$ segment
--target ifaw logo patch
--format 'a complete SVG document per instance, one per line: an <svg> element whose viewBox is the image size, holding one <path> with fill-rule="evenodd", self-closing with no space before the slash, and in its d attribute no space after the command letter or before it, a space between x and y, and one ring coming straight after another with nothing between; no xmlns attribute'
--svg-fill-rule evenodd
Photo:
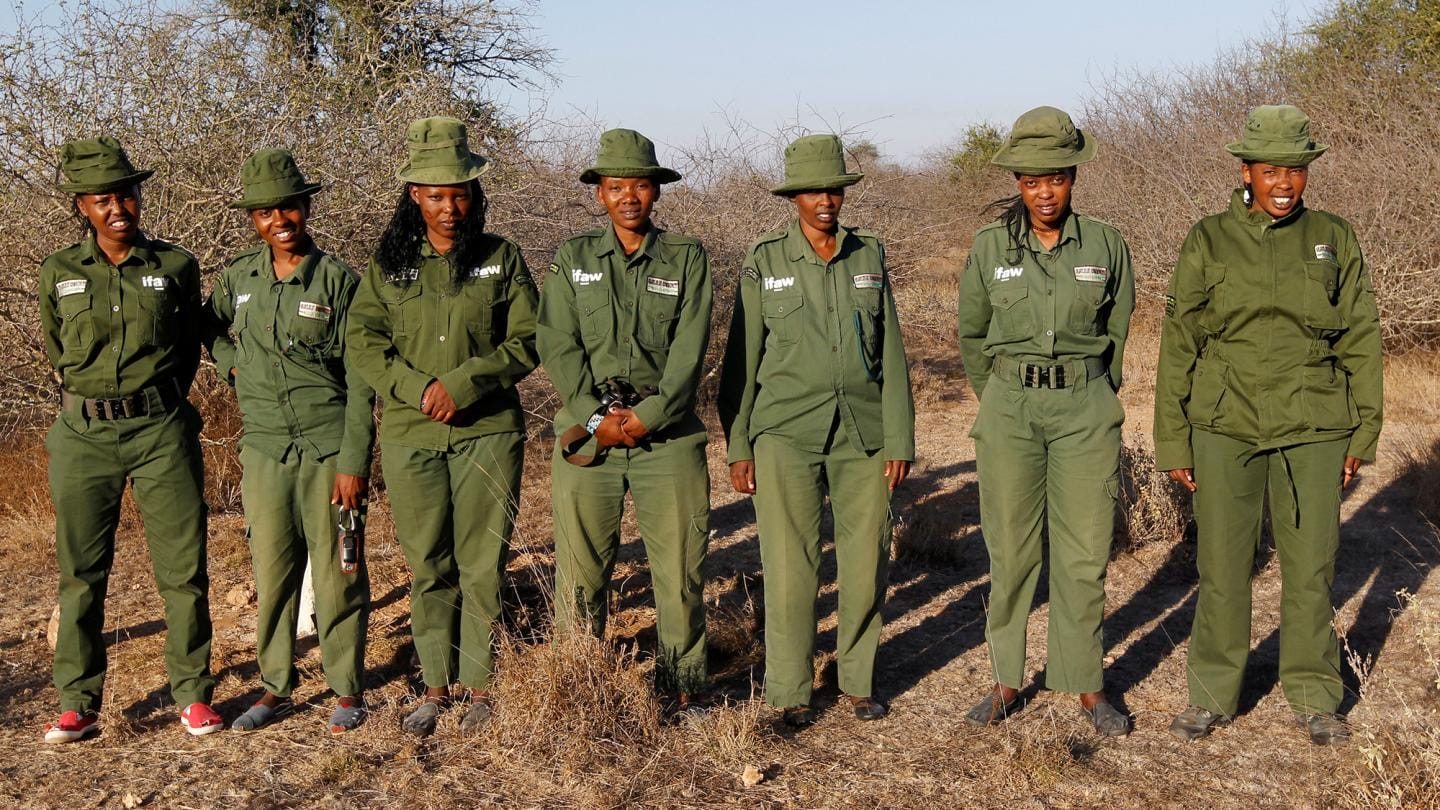
<svg viewBox="0 0 1440 810"><path fill-rule="evenodd" d="M578 267L572 270L572 283L583 286L603 280L603 273L598 272L594 273L588 273Z"/></svg>
<svg viewBox="0 0 1440 810"><path fill-rule="evenodd" d="M500 266L496 265L492 265L483 267L473 268L469 271L468 279L482 279L500 275L502 271Z"/></svg>
<svg viewBox="0 0 1440 810"><path fill-rule="evenodd" d="M993 281L1001 281L1021 277L1024 271L1024 267L1002 267L994 267L993 276Z"/></svg>
<svg viewBox="0 0 1440 810"><path fill-rule="evenodd" d="M141 282L142 286L149 289L162 290L168 289L171 284L171 277L163 276L147 276L142 277Z"/></svg>
<svg viewBox="0 0 1440 810"><path fill-rule="evenodd" d="M794 277L777 278L771 277L767 277L763 281L765 291L777 291L787 289L793 286L795 281Z"/></svg>

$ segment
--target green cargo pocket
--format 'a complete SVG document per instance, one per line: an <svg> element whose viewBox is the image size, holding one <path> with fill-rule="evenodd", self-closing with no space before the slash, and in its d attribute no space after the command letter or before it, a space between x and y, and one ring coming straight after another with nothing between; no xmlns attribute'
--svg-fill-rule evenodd
<svg viewBox="0 0 1440 810"><path fill-rule="evenodd" d="M637 338L641 345L647 348L659 350L668 349L672 342L675 324L678 318L679 297L646 291L641 294L638 303L638 331Z"/></svg>
<svg viewBox="0 0 1440 810"><path fill-rule="evenodd" d="M1337 306L1339 291L1339 268L1328 261L1305 261L1306 280L1304 294L1304 312L1305 324L1313 329L1331 331L1344 329L1345 325L1340 311Z"/></svg>
<svg viewBox="0 0 1440 810"><path fill-rule="evenodd" d="M775 337L776 345L782 347L794 345L800 338L803 326L803 319L795 314L803 308L804 302L799 293L763 298L763 314L766 330Z"/></svg>
<svg viewBox="0 0 1440 810"><path fill-rule="evenodd" d="M1310 427L1319 430L1342 430L1355 428L1359 423L1358 414L1350 395L1347 375L1331 366L1303 368L1303 379L1302 396L1305 418Z"/></svg>
<svg viewBox="0 0 1440 810"><path fill-rule="evenodd" d="M1218 414L1219 406L1225 394L1228 374L1228 365L1220 360L1200 358L1196 363L1191 385L1191 393L1186 409L1187 420L1193 425L1208 426L1213 425Z"/></svg>

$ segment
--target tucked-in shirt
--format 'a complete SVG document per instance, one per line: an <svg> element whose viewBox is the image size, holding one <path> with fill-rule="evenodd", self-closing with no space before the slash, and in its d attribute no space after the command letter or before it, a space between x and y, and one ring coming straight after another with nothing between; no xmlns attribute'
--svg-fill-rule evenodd
<svg viewBox="0 0 1440 810"><path fill-rule="evenodd" d="M339 472L368 478L374 441L374 391L347 362L345 322L360 278L351 268L315 248L287 278L277 280L270 248L262 244L237 256L220 272L206 307L208 342L219 372L235 386L244 426L241 444L282 462L296 451L317 461L338 454L335 469Z"/></svg>
<svg viewBox="0 0 1440 810"><path fill-rule="evenodd" d="M1347 455L1373 461L1382 422L1382 351L1378 310L1370 277L1352 227L1338 216L1300 206L1279 220L1247 207L1241 191L1235 191L1228 211L1203 219L1193 227L1183 243L1167 297L1155 397L1156 466L1161 470L1193 467L1192 428L1220 434L1252 444L1257 451L1349 437Z"/></svg>
<svg viewBox="0 0 1440 810"><path fill-rule="evenodd" d="M995 222L979 230L961 276L958 310L958 331L964 368L977 396L982 396L997 355L1019 362L1047 364L1098 357L1106 362L1111 383L1117 390L1122 383L1123 354L1135 298L1133 271L1128 247L1115 227L1073 212L1066 217L1057 243L1047 250L1027 228L1017 250L1002 222Z"/></svg>
<svg viewBox="0 0 1440 810"><path fill-rule="evenodd" d="M767 233L751 247L742 269L720 386L720 414L726 430L730 463L752 459L754 438L766 433L802 450L825 453L837 422L852 443L868 451L883 450L887 460L914 460L914 408L901 332L881 241L869 231L841 226L831 261L820 260L796 219L788 227Z"/></svg>
<svg viewBox="0 0 1440 810"><path fill-rule="evenodd" d="M634 254L627 257L612 227L604 227L567 240L559 249L541 295L537 345L548 375L562 398L562 407L556 418L557 433L575 424L584 424L598 409L597 385L610 377L627 380L637 390L650 385L658 390L634 408L635 415L652 434L683 436L705 430L693 409L708 342L713 292L707 254L698 240L652 228Z"/></svg>
<svg viewBox="0 0 1440 810"><path fill-rule="evenodd" d="M198 367L200 351L200 321L201 299L198 264L193 256L179 247L141 235L119 267L112 266L92 237L48 256L41 265L39 296L42 328L48 357L66 390L85 398L115 398L132 395L149 387L175 381L183 394L188 392Z"/></svg>
<svg viewBox="0 0 1440 810"><path fill-rule="evenodd" d="M408 284L386 279L380 266L372 259L351 307L347 349L354 354L351 362L385 400L380 429L381 441L421 449L450 450L457 442L484 435L524 431L524 418L516 385L536 367L535 324L538 293L518 247L506 239L487 234L488 243L479 253L484 258L463 270L458 287L452 285L450 261L422 239L417 263L407 271ZM451 425L434 421L420 411L425 388L438 379L460 409Z"/></svg>

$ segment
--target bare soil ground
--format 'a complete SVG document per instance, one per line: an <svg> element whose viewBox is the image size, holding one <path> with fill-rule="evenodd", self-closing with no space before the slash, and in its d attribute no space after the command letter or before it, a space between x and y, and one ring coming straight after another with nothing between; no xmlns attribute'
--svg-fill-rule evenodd
<svg viewBox="0 0 1440 810"><path fill-rule="evenodd" d="M833 649L835 588L820 594L820 723L799 733L782 730L758 700L763 675L762 586L752 507L729 491L720 441L712 442L713 534L708 566L716 708L677 726L661 725L646 683L655 622L643 552L632 524L626 527L609 643L541 644L550 571L547 445L532 443L512 569L510 639L501 657L497 718L475 739L459 738L452 713L429 741L417 742L398 729L417 680L408 634L407 574L382 497L375 506L368 547L374 598L368 658L373 715L358 732L333 740L324 731L330 703L313 641L302 644L302 711L265 731L189 738L176 722L162 663L164 630L139 523L128 507L107 606L110 670L101 737L78 745L46 747L39 728L57 712L45 629L54 602L55 574L41 450L30 446L9 452L0 529L0 803L40 807L520 806L881 806L1130 807L1184 804L1212 807L1417 806L1434 782L1436 697L1440 540L1421 510L1434 503L1439 376L1431 359L1390 364L1391 408L1378 460L1346 495L1336 583L1337 624L1346 640L1350 714L1360 733L1351 745L1316 749L1294 725L1276 677L1279 565L1267 554L1255 573L1253 649L1241 714L1234 725L1197 744L1182 744L1165 733L1170 717L1185 707L1185 652L1195 599L1194 539L1148 543L1116 555L1109 572L1105 638L1109 690L1134 716L1135 732L1122 740L1101 739L1088 730L1071 697L1043 689L1046 605L1043 586L1031 618L1031 700L1020 714L998 729L972 730L960 716L989 683L983 626L988 585L969 428L976 407L961 376L941 354L916 359L921 457L898 505L897 557L892 566L877 685L894 710L884 721L862 725L839 707L827 649ZM250 573L241 515L224 513L212 520L211 562L216 704L229 718L257 696L253 606L243 598ZM1143 446L1151 419L1144 343L1136 346L1138 384L1127 392L1127 438ZM741 779L748 765L764 779L751 787ZM1417 755L1412 731L1431 741Z"/></svg>

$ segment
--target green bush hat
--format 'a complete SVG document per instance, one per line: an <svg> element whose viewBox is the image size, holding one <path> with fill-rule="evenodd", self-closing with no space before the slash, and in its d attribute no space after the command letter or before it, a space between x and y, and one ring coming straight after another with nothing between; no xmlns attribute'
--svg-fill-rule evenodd
<svg viewBox="0 0 1440 810"><path fill-rule="evenodd" d="M860 173L847 173L843 146L839 137L832 134L819 134L801 137L789 144L785 151L784 184L771 189L772 194L786 196L807 191L831 190L849 186L859 182L865 176Z"/></svg>
<svg viewBox="0 0 1440 810"><path fill-rule="evenodd" d="M291 152L283 149L263 149L253 153L242 166L241 177L243 191L242 198L229 204L232 209L251 209L268 208L293 197L308 197L322 189L322 185L308 183L300 171Z"/></svg>
<svg viewBox="0 0 1440 810"><path fill-rule="evenodd" d="M598 184L602 177L648 177L661 184L675 182L681 178L679 172L658 165L654 145L652 141L634 130L618 128L601 133L595 165L583 171L580 176L581 183Z"/></svg>
<svg viewBox="0 0 1440 810"><path fill-rule="evenodd" d="M397 178L403 182L421 185L453 185L465 183L479 177L489 170L492 162L469 150L466 126L461 120L447 117L431 117L414 121L408 126L407 135L409 160L397 173Z"/></svg>
<svg viewBox="0 0 1440 810"><path fill-rule="evenodd" d="M63 192L78 194L91 194L104 193L137 185L153 175L153 170L136 170L118 141L112 137L103 136L66 142L60 150L60 168L66 180L58 185Z"/></svg>
<svg viewBox="0 0 1440 810"><path fill-rule="evenodd" d="M1310 119L1299 108L1289 105L1264 105L1254 109L1248 115L1242 140L1224 147L1229 153L1245 161L1256 161L1283 167L1298 167L1307 165L1325 152L1330 147L1313 141L1310 132Z"/></svg>
<svg viewBox="0 0 1440 810"><path fill-rule="evenodd" d="M1095 140L1074 125L1070 116L1062 110L1048 106L1041 106L1023 113L1016 121L1005 141L991 160L992 164L1012 172L1024 175L1047 175L1091 161L1096 157L1097 146Z"/></svg>

